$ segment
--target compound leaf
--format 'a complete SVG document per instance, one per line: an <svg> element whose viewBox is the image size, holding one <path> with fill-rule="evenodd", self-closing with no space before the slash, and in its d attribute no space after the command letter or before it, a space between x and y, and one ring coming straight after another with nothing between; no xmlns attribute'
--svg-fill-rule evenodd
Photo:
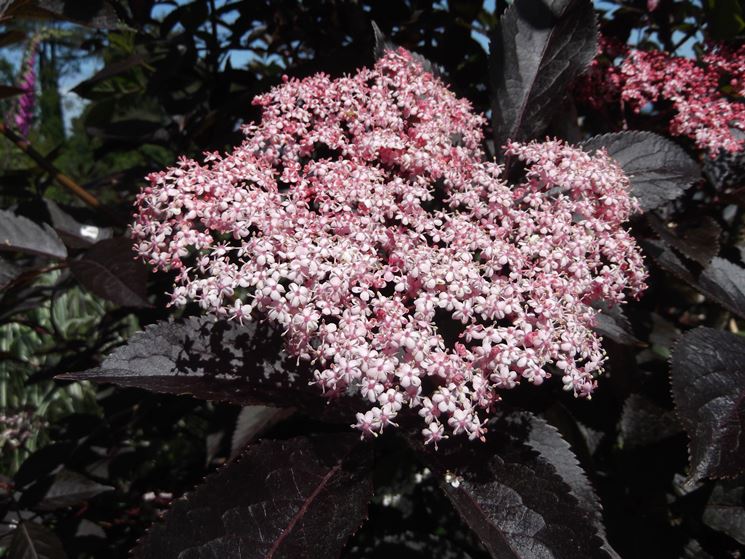
<svg viewBox="0 0 745 559"><path fill-rule="evenodd" d="M131 240L124 237L118 237L99 241L84 253L80 259L71 260L70 269L81 284L93 293L103 298L123 306L138 307L146 307L150 306L146 298L147 269L141 262L135 259Z"/></svg>

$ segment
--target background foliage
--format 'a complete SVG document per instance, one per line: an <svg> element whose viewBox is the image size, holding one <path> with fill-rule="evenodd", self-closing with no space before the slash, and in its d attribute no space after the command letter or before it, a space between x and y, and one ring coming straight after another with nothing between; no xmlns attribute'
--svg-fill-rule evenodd
<svg viewBox="0 0 745 559"><path fill-rule="evenodd" d="M504 86L489 64L488 43L507 4L500 2L389 0L251 0L40 2L27 0L7 3L2 21L0 73L2 84L15 84L23 45L37 29L59 29L38 51L40 94L29 140L48 164L41 167L8 139L0 143L0 232L17 239L22 250L4 252L0 266L0 554L24 558L31 547L43 557L123 557L172 503L232 458L260 430L275 439L250 448L239 464L246 468L262 448L268 463L299 434L344 430L309 418L305 400L296 402L297 413L212 402L136 389L53 380L54 376L93 369L137 331L166 318L199 314L193 307L177 312L165 307L169 277L151 274L130 258L131 248L124 236L133 198L145 174L174 162L179 155L229 148L240 140L239 125L257 117L251 98L281 81L281 75L304 76L321 71L337 76L374 61L373 20L392 41L432 60L455 91L492 116L497 139L513 107L492 105L489 92ZM704 165L705 175L672 204L638 219L632 227L644 246L651 274L648 293L605 327L609 372L592 402L575 401L551 386L507 395L507 403L538 414L536 433L562 433L602 501L608 541L623 558L741 557L745 540L742 480L706 480L715 471L732 479L742 475L742 439L745 353L740 329L745 311L742 157L709 159L682 141L677 148ZM469 530L466 490L499 495L500 487L468 488L446 479L447 496L438 488L460 457L418 455L396 437L384 437L369 479L339 479L340 489L375 492L365 523L344 546L345 557L488 557L493 548L489 533ZM735 0L681 1L597 3L603 33L633 45L695 56L706 38L738 42L745 27L742 4ZM528 138L538 128L577 141L624 127L666 133L666 116L598 114L568 98L559 114L577 119L538 115L511 124ZM723 396L735 410L725 425L699 414L712 387L700 385L700 371L712 368L708 353L714 353L731 391ZM55 178L49 163L95 197L88 205ZM711 444L712 434L696 431L713 424L733 440L725 449ZM525 453L524 440L504 440L513 460ZM354 440L344 441L341 460L359 460ZM74 79L75 107L66 106L65 85ZM472 463L487 462L491 449L473 450ZM669 181L690 181L691 170L682 166ZM529 454L538 479L544 466L539 455ZM311 456L327 442L321 437L318 447L297 449ZM218 491L228 473L209 478ZM555 459L568 448L543 449ZM1 101L6 114L13 105L12 95ZM572 456L563 481L576 465ZM319 457L318 472L329 466ZM694 392L702 401L686 400Z"/></svg>

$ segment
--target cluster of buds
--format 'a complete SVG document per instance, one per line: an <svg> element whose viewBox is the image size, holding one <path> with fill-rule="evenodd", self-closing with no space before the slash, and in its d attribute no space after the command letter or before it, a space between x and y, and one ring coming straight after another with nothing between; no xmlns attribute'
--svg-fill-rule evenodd
<svg viewBox="0 0 745 559"><path fill-rule="evenodd" d="M741 151L744 143L731 129L745 130L745 104L739 100L745 95L745 46L734 49L720 45L710 46L707 53L698 60L676 56L657 50L641 51L603 39L600 44L602 51L579 86L578 97L594 108L624 103L637 113L654 103L662 101L670 103L673 113L669 125L670 134L690 137L699 149L704 150L715 156L722 150L730 152Z"/></svg>
<svg viewBox="0 0 745 559"><path fill-rule="evenodd" d="M315 384L328 396L357 394L369 408L358 414L355 427L371 436L392 425L405 407L422 416L425 441L434 443L451 433L483 438L485 421L502 392L524 381L539 385L554 374L560 377L566 390L589 398L606 357L593 327L596 312L590 304L600 300L613 305L641 292L646 277L640 252L622 224L637 207L624 172L602 150L592 155L558 141L506 145L506 154L526 167L524 180L513 188L504 181L501 165L486 160L482 147L484 119L404 50L390 51L371 68L337 80L321 74L301 80L290 79L253 102L263 109L259 124L245 126L245 141L229 154L206 153L203 164L183 157L176 166L153 174L138 197L136 220L131 229L138 253L155 268L177 272L171 301L178 306L193 300L216 316L241 321L265 318L283 330L289 352L313 364Z"/></svg>

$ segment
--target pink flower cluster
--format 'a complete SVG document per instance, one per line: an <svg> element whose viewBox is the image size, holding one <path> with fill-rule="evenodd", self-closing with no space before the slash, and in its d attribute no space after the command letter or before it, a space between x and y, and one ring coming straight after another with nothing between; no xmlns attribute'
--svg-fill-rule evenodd
<svg viewBox="0 0 745 559"><path fill-rule="evenodd" d="M596 61L579 89L579 95L593 107L598 108L604 104L624 102L639 114L649 103L669 101L674 112L669 125L670 134L690 137L700 149L709 151L715 157L720 150L734 152L743 149L743 142L733 134L731 128L745 130L745 103L735 99L745 95L745 46L735 49L713 45L700 61L671 55L662 51L643 51L630 48L620 53L616 47L603 53L611 59L611 63ZM623 59L617 64L613 63L620 55ZM600 46L612 44L607 41Z"/></svg>
<svg viewBox="0 0 745 559"><path fill-rule="evenodd" d="M245 126L246 140L229 155L207 154L203 164L183 157L175 167L153 174L137 200L138 213L132 231L138 253L155 268L179 272L171 300L180 306L192 300L218 316L242 321L262 315L283 329L290 353L314 363L315 383L328 395L357 394L370 408L357 416L356 428L373 435L394 424L403 407L415 408L423 419L425 441L435 443L449 432L482 439L488 412L500 398L499 393L526 380L536 385L558 373L567 391L590 397L605 359L599 338L593 333L593 301L623 302L626 292L636 297L644 287L645 273L639 250L622 224L637 208L626 175L605 153L588 154L557 141L507 145L508 154L526 165L525 181L512 189L501 177L502 166L485 160L481 147L483 119L403 50L388 53L372 68L335 80L323 75L290 81L255 99L264 112L260 124Z"/></svg>
<svg viewBox="0 0 745 559"><path fill-rule="evenodd" d="M24 137L28 135L33 118L34 108L36 100L36 56L38 52L38 48L43 38L41 34L37 34L31 40L26 50L21 69L21 76L17 87L23 91L13 112L12 119L18 132Z"/></svg>
<svg viewBox="0 0 745 559"><path fill-rule="evenodd" d="M609 107L618 106L622 89L624 84L624 77L619 66L615 62L625 56L629 52L626 44L600 34L598 38L598 49L597 54L585 72L577 82L575 86L575 95L582 102L587 104L596 111L601 111Z"/></svg>

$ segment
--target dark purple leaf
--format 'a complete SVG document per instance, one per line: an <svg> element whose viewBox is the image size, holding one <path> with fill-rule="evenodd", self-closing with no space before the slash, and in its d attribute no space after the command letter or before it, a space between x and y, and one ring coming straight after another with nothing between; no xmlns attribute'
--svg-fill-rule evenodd
<svg viewBox="0 0 745 559"><path fill-rule="evenodd" d="M639 345L641 342L633 336L631 325L620 306L618 305L611 307L603 303L593 305L601 311L596 317L596 323L593 329L599 334L612 340L617 343L627 345Z"/></svg>
<svg viewBox="0 0 745 559"><path fill-rule="evenodd" d="M55 534L48 528L40 524L28 521L23 521L16 528L8 552L7 559L65 559L66 555L61 543Z"/></svg>
<svg viewBox="0 0 745 559"><path fill-rule="evenodd" d="M592 4L589 0L516 0L502 16L491 37L490 54L490 79L492 87L492 101L494 136L495 146L501 146L508 140L528 140L539 136L546 129L565 96L569 85L590 63L597 51L597 24Z"/></svg>
<svg viewBox="0 0 745 559"><path fill-rule="evenodd" d="M729 261L719 257L713 258L710 264L696 277L695 273L675 252L672 248L662 241L648 239L640 242L646 253L664 270L671 273L687 283L707 297L733 313L745 318L745 269Z"/></svg>
<svg viewBox="0 0 745 559"><path fill-rule="evenodd" d="M643 396L638 394L632 394L625 401L619 426L620 435L624 448L633 448L653 444L681 432L681 427L673 412L660 407Z"/></svg>
<svg viewBox="0 0 745 559"><path fill-rule="evenodd" d="M368 446L352 434L334 434L315 437L300 437L283 441L262 441L252 446L240 457L209 478L193 492L173 504L163 523L155 526L133 551L134 559L190 559L220 557L235 559L328 559L338 557L348 538L361 524L367 513L367 505L372 495L371 458Z"/></svg>
<svg viewBox="0 0 745 559"><path fill-rule="evenodd" d="M259 435L278 422L288 417L293 413L293 409L280 408L260 405L244 406L237 418L231 441L231 457L237 456L243 449Z"/></svg>
<svg viewBox="0 0 745 559"><path fill-rule="evenodd" d="M112 122L107 122L103 127L91 126L86 127L86 132L92 136L101 138L105 140L113 140L137 144L148 143L166 143L170 140L168 131L164 129L160 121L156 121L143 119L125 119Z"/></svg>
<svg viewBox="0 0 745 559"><path fill-rule="evenodd" d="M729 261L719 257L714 257L710 265L699 276L698 283L703 294L713 299L727 309L741 317L745 317L745 269Z"/></svg>
<svg viewBox="0 0 745 559"><path fill-rule="evenodd" d="M148 271L140 261L135 259L131 240L123 237L101 240L84 253L81 258L70 261L70 268L73 274L80 283L89 290L100 297L109 300L122 306L141 307L148 307L146 287Z"/></svg>
<svg viewBox="0 0 745 559"><path fill-rule="evenodd" d="M742 483L732 482L722 482L714 485L703 513L702 519L704 523L713 529L724 533L731 537L741 544L745 546L745 488Z"/></svg>
<svg viewBox="0 0 745 559"><path fill-rule="evenodd" d="M71 90L74 92L85 97L87 91L100 82L119 75L131 69L139 66L145 63L146 59L144 55L137 53L120 60L110 63L105 66L91 77L80 83Z"/></svg>
<svg viewBox="0 0 745 559"><path fill-rule="evenodd" d="M331 416L336 413L347 423L355 416L346 408L350 405L342 399L329 405L315 386L308 385L312 378L309 368L284 353L281 336L264 323L252 323L242 326L235 322L215 322L207 318L192 318L179 322L164 322L150 326L145 331L134 335L126 345L115 350L98 369L63 375L57 378L110 383L125 387L137 387L155 392L175 394L190 394L198 398L228 402L242 406L255 404L294 407L313 414Z"/></svg>
<svg viewBox="0 0 745 559"><path fill-rule="evenodd" d="M33 508L43 511L49 511L73 506L92 498L101 493L113 490L113 487L100 484L82 475L72 471L63 469L55 475L54 480L41 501Z"/></svg>
<svg viewBox="0 0 745 559"><path fill-rule="evenodd" d="M28 310L37 308L48 301L56 288L55 286L35 284L11 288L0 293L2 295L0 309L0 323L6 322L13 317Z"/></svg>
<svg viewBox="0 0 745 559"><path fill-rule="evenodd" d="M0 250L16 251L37 254L51 258L62 259L67 258L67 251L64 245L53 229L46 224L38 225L29 219L6 210L0 210Z"/></svg>
<svg viewBox="0 0 745 559"><path fill-rule="evenodd" d="M98 227L94 225L81 223L71 215L54 202L49 200L44 200L52 225L66 245L72 248L86 248L99 241L113 237L111 228Z"/></svg>
<svg viewBox="0 0 745 559"><path fill-rule="evenodd" d="M646 239L640 243L643 248L645 253L648 255L664 270L695 287L697 284L694 274L676 253L662 241Z"/></svg>
<svg viewBox="0 0 745 559"><path fill-rule="evenodd" d="M686 333L673 350L671 364L671 384L677 414L690 439L690 479L695 481L705 477L732 477L745 472L745 339L734 334L704 327L700 327Z"/></svg>
<svg viewBox="0 0 745 559"><path fill-rule="evenodd" d="M445 442L438 451L428 450L424 459L441 481L443 487L461 516L480 538L483 544L495 558L599 558L618 557L604 538L599 501L568 445L552 426L526 412L504 413L490 422L485 444L477 444L459 439Z"/></svg>
<svg viewBox="0 0 745 559"><path fill-rule="evenodd" d="M696 539L692 539L687 542L684 548L680 559L715 559L702 548L700 543Z"/></svg>
<svg viewBox="0 0 745 559"><path fill-rule="evenodd" d="M24 31L17 29L10 29L10 30L0 33L0 47L4 47L24 41L27 37L27 35Z"/></svg>
<svg viewBox="0 0 745 559"><path fill-rule="evenodd" d="M678 224L665 224L659 217L647 213L647 220L663 242L679 251L680 253L703 266L707 266L719 251L719 238L722 231L718 224L711 218L707 216L701 217Z"/></svg>
<svg viewBox="0 0 745 559"><path fill-rule="evenodd" d="M74 445L70 443L53 443L36 450L34 453L27 457L15 474L13 480L16 487L22 488L47 475L56 470L61 468L74 449Z"/></svg>
<svg viewBox="0 0 745 559"><path fill-rule="evenodd" d="M611 133L593 137L583 143L582 148L589 153L594 153L597 149L605 148L610 156L618 162L630 179L634 196L638 199L643 210L647 211L663 205L677 198L700 177L700 170L698 165L685 151L672 141L651 132L634 131Z"/></svg>

